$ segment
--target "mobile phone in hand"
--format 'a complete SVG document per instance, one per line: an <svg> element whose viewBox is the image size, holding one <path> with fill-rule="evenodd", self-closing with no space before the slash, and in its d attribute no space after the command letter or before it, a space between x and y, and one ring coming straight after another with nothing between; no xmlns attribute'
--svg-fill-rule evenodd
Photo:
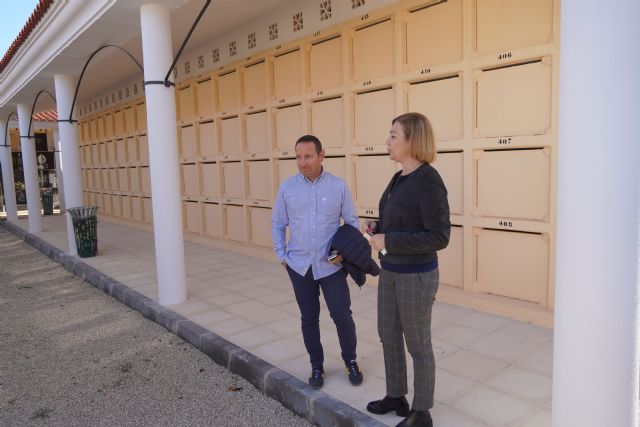
<svg viewBox="0 0 640 427"><path fill-rule="evenodd" d="M362 235L368 240L369 242L375 233L371 231L367 231ZM385 248L384 248L379 252L383 255L387 255L387 252Z"/></svg>
<svg viewBox="0 0 640 427"><path fill-rule="evenodd" d="M372 221L367 224L367 228L365 232L371 236L376 233L378 224L378 221Z"/></svg>

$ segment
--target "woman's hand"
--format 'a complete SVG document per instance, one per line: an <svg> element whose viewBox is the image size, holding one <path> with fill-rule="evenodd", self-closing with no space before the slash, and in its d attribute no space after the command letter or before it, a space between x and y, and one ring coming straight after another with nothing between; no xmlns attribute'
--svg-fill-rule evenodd
<svg viewBox="0 0 640 427"><path fill-rule="evenodd" d="M371 237L370 243L373 248L377 251L379 252L385 249L385 239L384 234L376 234Z"/></svg>

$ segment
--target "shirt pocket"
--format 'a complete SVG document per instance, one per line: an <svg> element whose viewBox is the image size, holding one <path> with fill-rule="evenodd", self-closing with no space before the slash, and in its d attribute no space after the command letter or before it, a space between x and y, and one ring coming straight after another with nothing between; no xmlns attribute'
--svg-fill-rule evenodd
<svg viewBox="0 0 640 427"><path fill-rule="evenodd" d="M327 223L338 222L341 215L342 201L340 197L333 195L319 195L317 203L318 213L318 217Z"/></svg>

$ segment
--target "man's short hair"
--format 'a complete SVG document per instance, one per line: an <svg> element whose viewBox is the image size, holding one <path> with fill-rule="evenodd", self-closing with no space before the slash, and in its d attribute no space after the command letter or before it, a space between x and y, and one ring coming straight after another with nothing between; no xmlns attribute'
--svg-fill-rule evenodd
<svg viewBox="0 0 640 427"><path fill-rule="evenodd" d="M303 143L310 143L308 142L314 143L317 154L319 155L323 148L321 142L316 136L312 135L302 135L296 142L294 149L298 144Z"/></svg>

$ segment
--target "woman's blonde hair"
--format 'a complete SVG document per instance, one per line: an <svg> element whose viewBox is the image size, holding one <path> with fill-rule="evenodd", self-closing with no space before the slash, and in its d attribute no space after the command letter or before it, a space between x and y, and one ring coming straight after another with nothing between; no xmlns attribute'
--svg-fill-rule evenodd
<svg viewBox="0 0 640 427"><path fill-rule="evenodd" d="M435 139L432 127L430 122L426 116L420 113L410 112L401 115L393 119L392 124L398 123L402 126L405 138L411 145L411 156L419 161L427 163L431 163L435 161L436 155Z"/></svg>

